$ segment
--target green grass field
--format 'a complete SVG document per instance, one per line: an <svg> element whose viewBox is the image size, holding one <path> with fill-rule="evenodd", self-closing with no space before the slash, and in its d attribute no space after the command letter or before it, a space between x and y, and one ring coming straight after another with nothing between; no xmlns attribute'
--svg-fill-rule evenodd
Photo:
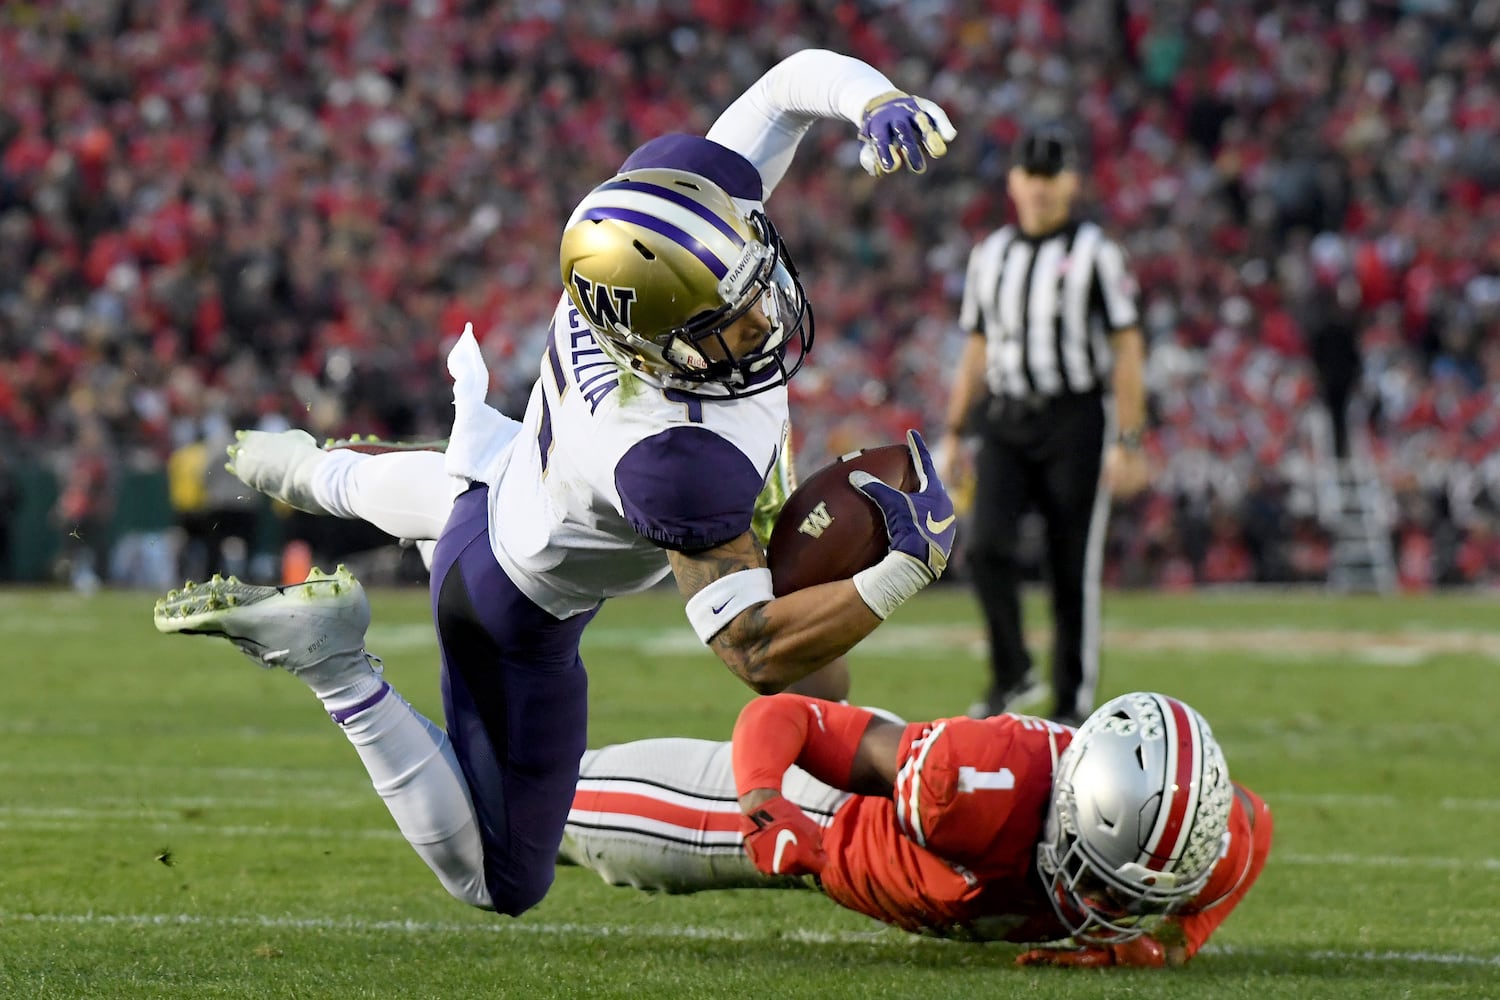
<svg viewBox="0 0 1500 1000"><path fill-rule="evenodd" d="M549 899L519 921L490 916L451 901L397 834L350 748L301 684L279 672L262 672L218 639L157 636L150 624L151 595L0 592L0 998L125 998L794 997L1500 998L1500 728L1500 624L1493 595L1445 595L1417 600L1333 599L1314 594L1107 595L1104 696L1139 687L1181 695L1212 720L1236 778L1265 795L1277 817L1277 841L1263 879L1198 960L1172 973L1015 969L1016 948L915 939L839 909L814 893L734 892L662 898L606 886L588 871L562 869ZM592 677L592 743L674 734L724 739L748 694L694 641L673 593L613 602L591 628L584 648ZM981 686L983 650L969 593L956 587L919 597L853 655L856 700L922 719L961 712ZM424 592L375 592L371 649L385 657L388 677L423 711L438 713L433 649Z"/></svg>

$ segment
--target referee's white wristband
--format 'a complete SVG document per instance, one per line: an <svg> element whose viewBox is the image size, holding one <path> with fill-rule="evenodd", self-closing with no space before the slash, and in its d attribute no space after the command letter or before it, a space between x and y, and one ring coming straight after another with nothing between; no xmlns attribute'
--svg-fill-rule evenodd
<svg viewBox="0 0 1500 1000"><path fill-rule="evenodd" d="M774 597L771 573L768 568L756 568L737 571L715 580L696 593L688 601L686 607L687 617L701 641L706 644L744 610L754 605L771 601Z"/></svg>
<svg viewBox="0 0 1500 1000"><path fill-rule="evenodd" d="M936 579L930 569L921 561L902 552L891 551L876 565L856 574L852 580L862 599L879 618L886 619L896 608Z"/></svg>

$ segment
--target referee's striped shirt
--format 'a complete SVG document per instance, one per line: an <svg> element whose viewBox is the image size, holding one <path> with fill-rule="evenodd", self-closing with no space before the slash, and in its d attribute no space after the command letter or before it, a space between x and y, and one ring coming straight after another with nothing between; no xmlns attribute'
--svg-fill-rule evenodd
<svg viewBox="0 0 1500 1000"><path fill-rule="evenodd" d="M970 254L959 319L963 330L986 336L986 377L991 392L998 396L1025 397L1068 395L1106 389L1113 359L1109 334L1137 325L1136 285L1119 246L1091 221L1074 221L1050 235L1031 239L1009 224L980 241Z"/></svg>

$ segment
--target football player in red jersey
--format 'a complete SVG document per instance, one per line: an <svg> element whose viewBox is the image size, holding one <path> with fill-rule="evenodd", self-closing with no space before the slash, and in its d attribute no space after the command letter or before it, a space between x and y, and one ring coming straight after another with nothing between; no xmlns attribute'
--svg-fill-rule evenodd
<svg viewBox="0 0 1500 1000"><path fill-rule="evenodd" d="M612 883L676 892L716 888L814 885L840 905L912 932L971 940L1050 943L1019 955L1019 964L1165 966L1187 962L1246 894L1265 864L1272 838L1271 812L1256 794L1230 780L1221 750L1201 715L1174 697L1135 692L1110 700L1075 730L1037 718L1009 714L902 724L860 708L787 694L757 699L744 708L730 744L691 740L647 740L589 752L584 759L561 859L588 867Z"/></svg>

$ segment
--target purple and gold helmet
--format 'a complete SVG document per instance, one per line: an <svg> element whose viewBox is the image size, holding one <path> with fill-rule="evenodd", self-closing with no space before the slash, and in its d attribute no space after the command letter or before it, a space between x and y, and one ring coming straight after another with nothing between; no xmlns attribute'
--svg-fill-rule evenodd
<svg viewBox="0 0 1500 1000"><path fill-rule="evenodd" d="M702 176L684 171L653 168L627 171L594 188L575 209L563 233L560 256L561 276L573 305L596 336L600 347L618 364L658 383L706 396L748 396L784 384L802 364L814 338L811 311L782 241L762 212L742 210L724 190ZM749 344L725 339L724 332L757 306L765 317L764 334Z"/></svg>

